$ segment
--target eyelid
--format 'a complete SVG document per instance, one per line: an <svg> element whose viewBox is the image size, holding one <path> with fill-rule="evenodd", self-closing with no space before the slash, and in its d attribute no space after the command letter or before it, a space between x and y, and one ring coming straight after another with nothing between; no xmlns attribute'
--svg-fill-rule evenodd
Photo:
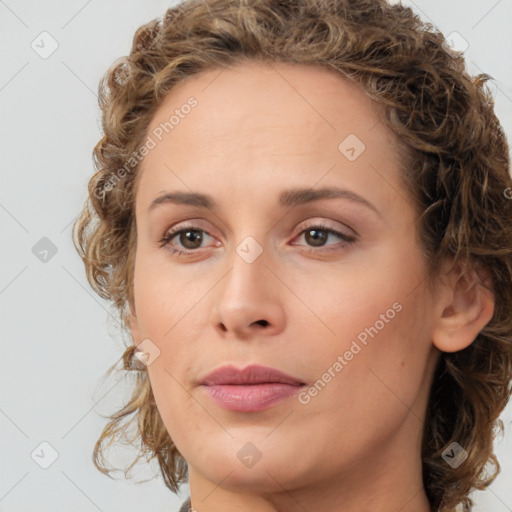
<svg viewBox="0 0 512 512"><path fill-rule="evenodd" d="M358 236L346 233L340 229L334 229L323 223L323 221L316 221L299 229L298 234L293 237L292 241L305 235L308 230L314 228L318 230L326 232L328 237L332 235L338 238L339 242L336 244L329 244L317 247L304 244L299 244L293 243L290 245L298 245L305 248L305 251L312 254L321 255L325 255L347 249L358 241Z"/></svg>
<svg viewBox="0 0 512 512"><path fill-rule="evenodd" d="M184 230L188 229L192 230L192 229L205 231L206 233L210 234L210 230L211 231L207 222L201 219L193 218L188 218L190 219L185 219L171 226L165 230L165 234L174 233Z"/></svg>
<svg viewBox="0 0 512 512"><path fill-rule="evenodd" d="M348 234L342 229L329 225L324 219L314 218L310 218L304 223L300 224L295 230L292 241L299 237L304 236L306 232L309 228L316 228L321 231L325 231L328 235L332 235L336 237L341 241L337 244L330 244L318 247L299 244L290 244L293 245L298 245L305 248L306 252L319 255L336 252L345 249L355 243L356 243L360 236L352 230L352 234ZM173 226L166 231L160 241L160 248L165 248L179 257L192 257L201 253L200 249L205 249L209 246L192 249L182 249L178 247L174 247L171 241L182 233L188 231L200 231L214 239L217 238L210 234L208 230L204 228L203 222L197 219L187 219ZM214 244L218 247L219 243Z"/></svg>
<svg viewBox="0 0 512 512"><path fill-rule="evenodd" d="M323 218L317 218L309 218L305 223L301 223L296 229L296 234L301 234L305 230L311 227L316 227L324 229L337 232L347 237L357 238L359 235L356 231L346 226L343 228L330 224L330 221L328 221Z"/></svg>
<svg viewBox="0 0 512 512"><path fill-rule="evenodd" d="M171 239L175 238L179 234L184 231L190 230L191 231L201 231L205 233L212 238L217 238L211 234L209 230L205 228L203 221L196 219L187 219L171 227L166 230L163 236L160 240L160 247L170 244ZM195 252L199 251L196 248ZM194 249L189 251L194 252Z"/></svg>
<svg viewBox="0 0 512 512"><path fill-rule="evenodd" d="M192 219L186 219L172 226L166 230L163 237L168 237L168 235L179 233L184 230L199 230L203 231L213 238L213 236L205 226L204 220L191 218ZM325 219L321 218L309 218L305 223L301 223L294 229L294 237L302 233L306 229L310 227L320 227L326 230L339 231L347 237L352 236L358 237L358 233L349 228L353 234L344 233L341 229L336 226L332 226L326 223Z"/></svg>

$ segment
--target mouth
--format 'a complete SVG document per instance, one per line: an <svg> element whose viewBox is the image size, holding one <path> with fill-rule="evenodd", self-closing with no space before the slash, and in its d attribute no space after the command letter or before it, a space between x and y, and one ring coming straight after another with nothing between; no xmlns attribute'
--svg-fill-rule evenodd
<svg viewBox="0 0 512 512"><path fill-rule="evenodd" d="M207 375L201 383L209 397L218 405L228 410L242 412L254 412L266 409L296 395L305 384L301 380L273 368L255 365L249 366L241 370L229 365L220 368Z"/></svg>

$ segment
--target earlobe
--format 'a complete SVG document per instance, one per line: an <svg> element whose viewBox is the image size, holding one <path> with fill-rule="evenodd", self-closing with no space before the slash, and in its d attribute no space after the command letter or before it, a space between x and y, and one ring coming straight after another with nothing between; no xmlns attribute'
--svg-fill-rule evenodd
<svg viewBox="0 0 512 512"><path fill-rule="evenodd" d="M469 268L460 276L460 266L455 266L441 286L441 292L438 297L438 305L432 337L434 345L443 352L454 352L465 349L474 341L481 330L489 323L494 313L495 300L492 290L492 280L488 271L481 267L475 267Z"/></svg>

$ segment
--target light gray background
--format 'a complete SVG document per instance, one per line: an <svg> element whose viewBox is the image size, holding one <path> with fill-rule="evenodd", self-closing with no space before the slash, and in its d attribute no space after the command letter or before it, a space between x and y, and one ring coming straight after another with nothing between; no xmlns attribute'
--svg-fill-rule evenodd
<svg viewBox="0 0 512 512"><path fill-rule="evenodd" d="M123 346L115 318L107 304L92 293L86 281L83 265L71 242L71 228L86 196L87 181L93 172L91 150L101 135L96 94L99 78L117 57L128 54L135 28L162 14L173 2L161 0L87 0L32 2L17 0L0 0L0 167L1 171L0 204L1 261L0 272L1 344L0 377L0 512L174 511L187 493L186 487L180 499L170 493L159 476L151 482L136 485L122 479L111 480L93 468L91 451L105 421L101 418L124 400L126 393L116 379L101 382L105 370L120 356ZM484 71L492 75L498 114L511 140L512 124L512 0L421 0L405 2L447 34L456 31L470 44L466 52L471 73ZM507 429L505 437L495 444L503 471L488 491L474 494L477 512L512 512L512 454L512 404L502 416ZM47 469L42 469L30 455L45 440L58 452L58 459ZM56 51L44 60L31 47L31 43L45 30L59 43ZM31 250L44 236L51 240L58 252L42 263ZM139 480L157 474L157 464L135 469L134 474ZM49 449L38 450L40 462L49 456ZM129 460L129 452L123 452L118 460Z"/></svg>

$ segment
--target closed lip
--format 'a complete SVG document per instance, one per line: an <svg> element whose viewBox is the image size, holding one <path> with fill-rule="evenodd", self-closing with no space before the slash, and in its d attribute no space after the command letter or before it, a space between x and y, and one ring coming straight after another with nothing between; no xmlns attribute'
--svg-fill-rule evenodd
<svg viewBox="0 0 512 512"><path fill-rule="evenodd" d="M239 369L232 365L226 365L215 370L206 376L201 382L202 385L210 386L221 385L253 385L271 383L280 383L299 386L306 384L298 379L281 371L271 367L256 365L252 365Z"/></svg>

